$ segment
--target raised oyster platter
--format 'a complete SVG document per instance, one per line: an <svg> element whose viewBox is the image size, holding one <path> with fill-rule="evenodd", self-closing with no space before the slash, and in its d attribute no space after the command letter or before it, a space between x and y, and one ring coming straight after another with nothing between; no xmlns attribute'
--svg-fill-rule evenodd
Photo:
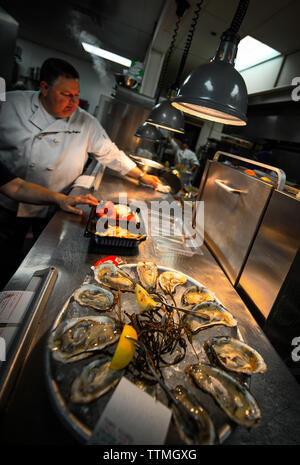
<svg viewBox="0 0 300 465"><path fill-rule="evenodd" d="M235 427L254 428L260 423L260 409L250 391L251 374L266 372L266 365L258 352L243 341L235 318L213 293L196 280L175 270L157 265L150 260L144 260L134 264L116 265L108 261L95 266L82 283L67 300L60 311L49 333L46 351L46 378L51 400L62 421L81 442L88 443L99 418L119 381L123 375L173 410L173 415L166 440L166 444L221 444ZM124 325L131 325L150 355L155 371L162 381L189 413L198 426L191 429L188 420L170 399L148 370L145 362L137 351L128 365L121 369L111 369L110 365Z"/></svg>

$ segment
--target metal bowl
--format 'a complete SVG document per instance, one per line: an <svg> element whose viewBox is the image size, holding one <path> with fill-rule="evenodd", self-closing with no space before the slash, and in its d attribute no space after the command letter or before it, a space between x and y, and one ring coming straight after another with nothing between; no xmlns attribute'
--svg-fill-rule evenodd
<svg viewBox="0 0 300 465"><path fill-rule="evenodd" d="M136 164L141 170L148 174L155 175L157 176L162 174L162 173L165 169L165 167L161 164L150 159L144 158L137 156L129 154L129 156Z"/></svg>

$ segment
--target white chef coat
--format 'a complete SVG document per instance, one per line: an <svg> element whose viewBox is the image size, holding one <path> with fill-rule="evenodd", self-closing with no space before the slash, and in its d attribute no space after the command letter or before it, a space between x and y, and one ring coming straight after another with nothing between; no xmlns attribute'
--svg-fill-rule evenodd
<svg viewBox="0 0 300 465"><path fill-rule="evenodd" d="M79 107L69 118L57 119L47 113L39 99L39 92L33 91L14 91L6 93L6 101L1 103L0 112L0 159L16 176L58 192L62 192L69 188L77 177L81 175L88 157L88 153L93 153L97 160L124 175L136 166L110 139L104 129L95 117ZM24 204L12 201L0 193L0 205L6 208L18 212L17 216L30 216L45 217L49 207Z"/></svg>
<svg viewBox="0 0 300 465"><path fill-rule="evenodd" d="M182 150L176 142L172 139L170 141L172 147L175 152L175 164L180 164L184 165L188 169L189 169L194 165L195 165L199 166L199 162L197 157L195 153L189 149L187 148L183 150Z"/></svg>

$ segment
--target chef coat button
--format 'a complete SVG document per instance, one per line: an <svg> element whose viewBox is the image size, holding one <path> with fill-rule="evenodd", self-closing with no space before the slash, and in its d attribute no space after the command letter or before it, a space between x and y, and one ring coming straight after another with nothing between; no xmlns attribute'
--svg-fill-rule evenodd
<svg viewBox="0 0 300 465"><path fill-rule="evenodd" d="M31 168L35 166L35 163L32 163L29 165Z"/></svg>

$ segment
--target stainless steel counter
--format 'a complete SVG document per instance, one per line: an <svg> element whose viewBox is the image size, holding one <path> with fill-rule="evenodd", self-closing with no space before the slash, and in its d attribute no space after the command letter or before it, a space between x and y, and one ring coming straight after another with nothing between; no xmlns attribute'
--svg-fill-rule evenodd
<svg viewBox="0 0 300 465"><path fill-rule="evenodd" d="M52 266L58 269L58 278L41 320L17 386L5 413L1 417L2 443L19 444L72 444L76 442L61 424L51 407L44 383L44 349L47 333L54 319L65 301L82 280L93 264L100 258L108 253L95 252L90 245L90 240L83 235L90 207L83 207L84 215L80 217L58 211L8 284L7 289L14 290L25 289L33 273L37 270ZM137 255L129 255L122 257L129 263L134 263L139 259L151 257L157 264L177 269L196 279L213 291L216 295L237 319L244 340L256 348L263 356L268 366L267 373L253 376L251 383L251 390L260 405L262 413L262 424L250 432L238 426L227 440L225 444L300 444L300 387L281 360L206 247L202 246L202 255L187 257L173 253L157 252L150 237L141 244ZM94 194L98 199L117 200L120 192L127 192L128 200L142 200L149 201L169 198L166 194L160 194L146 187L137 186L136 182L120 178L105 171L99 190ZM76 193L82 193L80 189L76 187Z"/></svg>

